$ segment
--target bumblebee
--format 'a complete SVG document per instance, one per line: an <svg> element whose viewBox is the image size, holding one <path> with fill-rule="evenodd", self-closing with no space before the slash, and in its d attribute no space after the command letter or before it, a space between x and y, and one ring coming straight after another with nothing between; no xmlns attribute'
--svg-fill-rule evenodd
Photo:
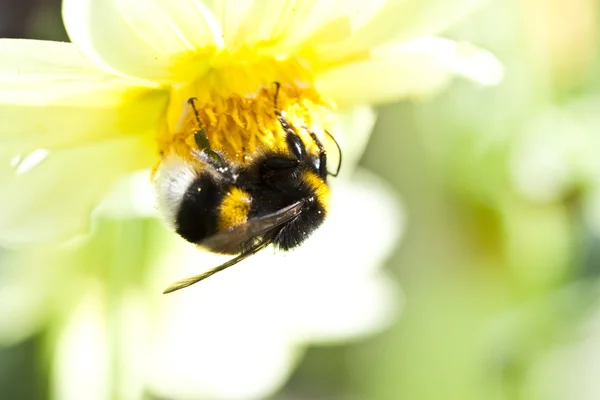
<svg viewBox="0 0 600 400"><path fill-rule="evenodd" d="M287 119L284 112L278 109L277 101L280 85L276 81L273 99L273 113L284 133L285 142L284 149L262 149L251 157L251 162L245 165L231 161L224 153L212 147L199 117L194 98L187 100L199 125L194 137L197 147L193 149L193 163L175 155L166 156L157 172L157 187L160 206L167 220L179 235L186 240L212 252L237 256L228 261L201 274L185 278L170 285L163 293L169 293L192 285L247 258L272 244L277 249L286 251L301 245L325 220L329 205L330 190L327 181L328 175L337 176L341 165L341 151L335 139L326 132L336 145L340 155L336 173L329 173L327 167L327 153L324 146L315 133L303 126L314 145L308 146Z"/></svg>

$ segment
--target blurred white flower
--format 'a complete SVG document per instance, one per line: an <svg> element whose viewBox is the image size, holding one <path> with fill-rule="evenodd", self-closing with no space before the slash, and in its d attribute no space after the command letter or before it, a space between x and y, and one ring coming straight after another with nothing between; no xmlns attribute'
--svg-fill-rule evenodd
<svg viewBox="0 0 600 400"><path fill-rule="evenodd" d="M222 261L222 257L205 253L182 241L157 224L143 230L136 223L99 217L97 231L88 238L60 250L47 249L16 256L15 267L30 271L24 279L12 279L11 303L31 305L29 314L1 305L5 321L20 320L26 328L12 333L12 340L18 340L49 323L56 343L49 341L53 362L54 399L73 399L140 398L147 392L177 399L219 398L236 399L265 398L284 384L308 346L353 340L384 329L399 313L402 303L397 287L380 268L397 241L404 224L398 201L386 184L364 170L358 170L350 182L341 182L334 192L334 207L328 221L304 246L290 253L274 254L267 250L191 288L169 295L161 295L165 282L212 267ZM136 230L144 233L145 243L130 236ZM10 322L0 332L7 332Z"/></svg>

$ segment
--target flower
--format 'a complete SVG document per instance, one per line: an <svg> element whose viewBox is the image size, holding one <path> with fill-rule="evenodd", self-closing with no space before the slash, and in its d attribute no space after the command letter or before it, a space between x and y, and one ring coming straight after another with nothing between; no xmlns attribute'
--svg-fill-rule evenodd
<svg viewBox="0 0 600 400"><path fill-rule="evenodd" d="M278 127L272 111L272 82L281 82L280 106L291 121L325 129L336 126L336 112L359 111L358 105L426 95L441 87L452 74L465 76L484 84L496 83L502 73L498 63L488 52L433 36L473 8L479 1L334 1L216 1L203 3L196 0L64 0L63 20L73 44L25 40L0 40L0 119L3 123L0 138L0 179L3 185L0 243L15 244L35 240L60 240L88 230L88 214L118 178L133 171L156 167L162 154L174 151L188 157L193 141L194 120L185 101L194 96L211 144L240 162L259 145L272 143ZM349 137L345 132L333 131L345 152L357 154L353 143L363 144L365 139Z"/></svg>
<svg viewBox="0 0 600 400"><path fill-rule="evenodd" d="M453 74L484 84L496 83L502 72L496 59L485 51L434 36L474 7L479 1L330 1L64 0L63 17L72 43L0 39L0 180L3 185L0 243L7 244L65 239L87 231L90 211L97 216L93 233L66 244L15 254L14 268L0 286L0 314L8 316L0 327L0 342L13 342L42 329L51 331L53 390L56 398L141 398L147 389L159 396L183 398L265 398L282 385L308 345L356 338L384 328L398 310L397 290L379 268L403 226L389 191L376 178L355 170L375 118L370 104L429 95L442 88ZM332 132L343 149L345 170L333 183L333 206L327 222L303 247L290 254L261 254L206 281L201 291L189 290L158 300L165 283L218 263L217 256L206 254L154 224L154 199L147 189L151 169L160 165L162 155L174 151L187 158L197 123L186 101L193 96L211 143L239 162L261 145L272 144L278 126L273 115L273 81L282 84L279 105L294 124L307 124ZM133 171L142 171L142 186L129 187ZM349 220L361 234L346 228ZM6 324L18 315L21 324Z"/></svg>

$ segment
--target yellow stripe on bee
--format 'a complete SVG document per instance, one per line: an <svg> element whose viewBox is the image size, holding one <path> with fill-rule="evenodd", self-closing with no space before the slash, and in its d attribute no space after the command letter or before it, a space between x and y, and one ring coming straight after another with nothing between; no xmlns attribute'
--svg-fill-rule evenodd
<svg viewBox="0 0 600 400"><path fill-rule="evenodd" d="M304 183L312 189L315 195L317 203L319 203L326 212L329 208L331 200L331 194L329 186L325 182L320 176L315 173L311 172L306 172L301 176Z"/></svg>
<svg viewBox="0 0 600 400"><path fill-rule="evenodd" d="M218 221L218 226L219 230L224 230L242 224L246 222L251 208L251 196L246 192L241 189L234 187L226 194L222 201L219 212Z"/></svg>

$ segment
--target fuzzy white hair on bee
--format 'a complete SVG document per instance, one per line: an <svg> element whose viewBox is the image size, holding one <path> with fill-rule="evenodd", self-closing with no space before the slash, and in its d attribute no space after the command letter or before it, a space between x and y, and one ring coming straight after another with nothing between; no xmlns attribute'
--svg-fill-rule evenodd
<svg viewBox="0 0 600 400"><path fill-rule="evenodd" d="M189 161L175 154L170 154L163 159L154 176L155 188L157 194L159 210L165 220L172 228L176 228L176 219L185 195L194 181L198 178L199 174L197 168Z"/></svg>

